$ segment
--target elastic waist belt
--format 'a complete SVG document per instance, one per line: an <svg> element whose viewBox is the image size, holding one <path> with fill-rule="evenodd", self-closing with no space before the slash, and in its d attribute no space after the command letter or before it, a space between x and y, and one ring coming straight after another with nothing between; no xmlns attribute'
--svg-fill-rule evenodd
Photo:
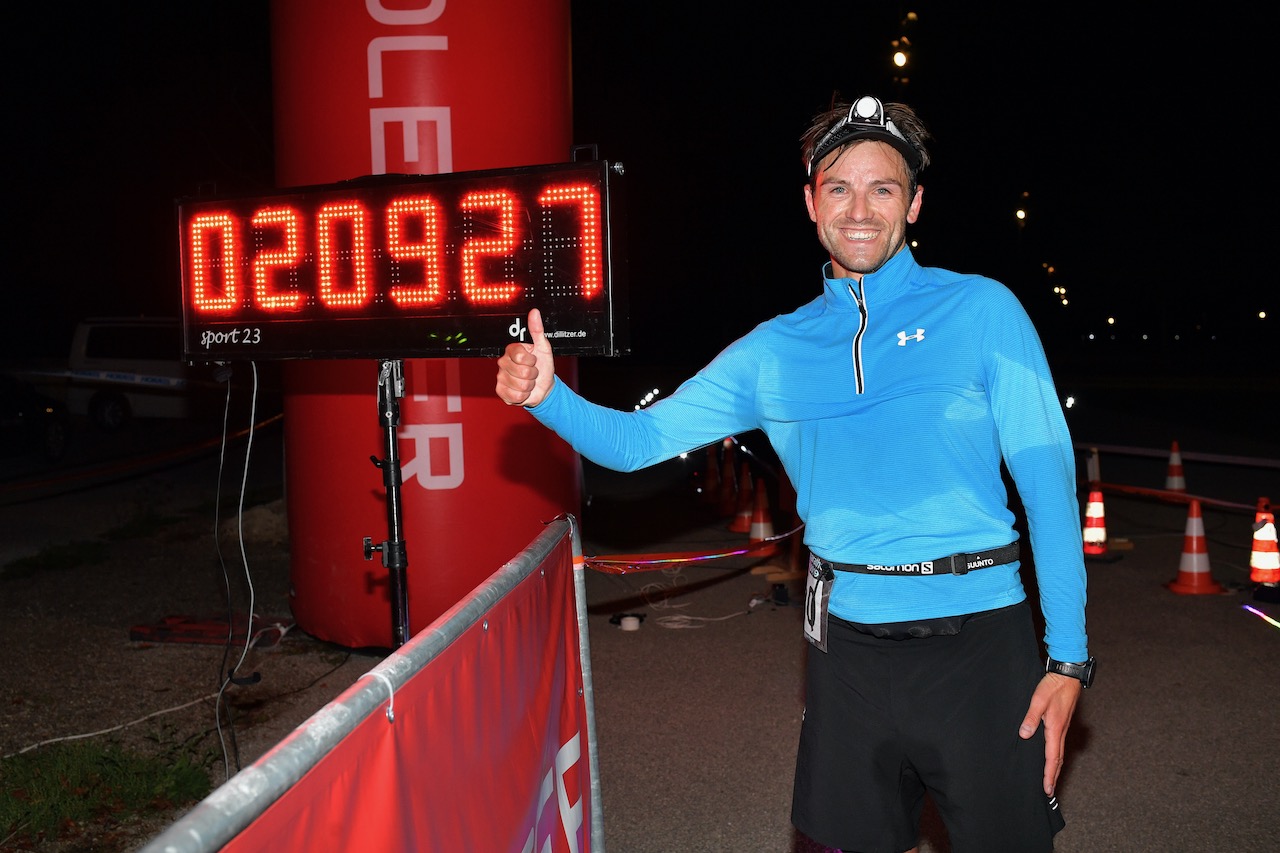
<svg viewBox="0 0 1280 853"><path fill-rule="evenodd" d="M971 571L987 567L1006 564L1018 559L1020 551L1018 540L1005 546L972 554L958 553L935 560L895 565L861 564L846 564L824 560L811 553L810 562L811 569L818 572L839 571L877 575L927 575L944 574L963 575Z"/></svg>

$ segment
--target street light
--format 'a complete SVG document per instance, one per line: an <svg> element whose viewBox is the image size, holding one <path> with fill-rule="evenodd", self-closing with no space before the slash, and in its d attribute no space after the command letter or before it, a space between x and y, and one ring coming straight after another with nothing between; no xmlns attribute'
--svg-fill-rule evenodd
<svg viewBox="0 0 1280 853"><path fill-rule="evenodd" d="M891 60L895 70L892 79L895 84L905 85L909 83L909 71L908 67L911 63L912 42L906 31L919 21L915 12L908 12L900 23L902 30L899 37L891 41Z"/></svg>

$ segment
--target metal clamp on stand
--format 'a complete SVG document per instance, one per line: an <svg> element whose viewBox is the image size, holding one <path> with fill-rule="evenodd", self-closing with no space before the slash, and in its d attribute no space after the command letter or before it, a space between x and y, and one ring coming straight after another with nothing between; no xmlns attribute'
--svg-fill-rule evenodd
<svg viewBox="0 0 1280 853"><path fill-rule="evenodd" d="M382 553L382 563L389 573L393 643L396 648L402 645L409 639L409 622L407 598L407 549L402 537L403 515L401 500L402 477L397 432L400 421L400 400L404 393L403 360L381 360L379 368L378 393L379 422L384 431L385 460L370 457L374 465L382 470L384 487L387 495L387 521L391 538L375 546L370 536L363 539L364 558L369 561L375 551Z"/></svg>

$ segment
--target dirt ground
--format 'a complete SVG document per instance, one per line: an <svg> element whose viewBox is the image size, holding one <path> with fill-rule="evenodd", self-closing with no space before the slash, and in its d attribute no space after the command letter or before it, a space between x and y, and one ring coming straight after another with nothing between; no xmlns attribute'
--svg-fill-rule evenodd
<svg viewBox="0 0 1280 853"><path fill-rule="evenodd" d="M220 552L209 517L188 513L112 539L102 562L14 577L12 570L0 579L0 643L7 652L0 687L0 757L40 748L61 741L92 739L151 754L187 753L207 767L215 787L255 760L378 663L379 657L325 644L292 627L288 602L288 542L282 501L250 509L243 520L245 555L242 559L233 523L224 521ZM62 838L24 847L0 837L0 848L57 853L132 851L156 835L189 806L145 820L130 815L66 829ZM193 628L206 642L163 640L163 630ZM258 618L249 644L245 643L250 581ZM226 643L228 588L236 615L233 644ZM235 672L235 681L223 687L227 672Z"/></svg>

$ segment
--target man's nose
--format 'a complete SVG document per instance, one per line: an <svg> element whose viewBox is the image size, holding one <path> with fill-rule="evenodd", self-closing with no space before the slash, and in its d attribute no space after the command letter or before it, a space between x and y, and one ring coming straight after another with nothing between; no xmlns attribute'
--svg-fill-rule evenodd
<svg viewBox="0 0 1280 853"><path fill-rule="evenodd" d="M849 219L857 221L863 221L869 218L870 214L870 206L866 197L860 194L852 194L844 212Z"/></svg>

